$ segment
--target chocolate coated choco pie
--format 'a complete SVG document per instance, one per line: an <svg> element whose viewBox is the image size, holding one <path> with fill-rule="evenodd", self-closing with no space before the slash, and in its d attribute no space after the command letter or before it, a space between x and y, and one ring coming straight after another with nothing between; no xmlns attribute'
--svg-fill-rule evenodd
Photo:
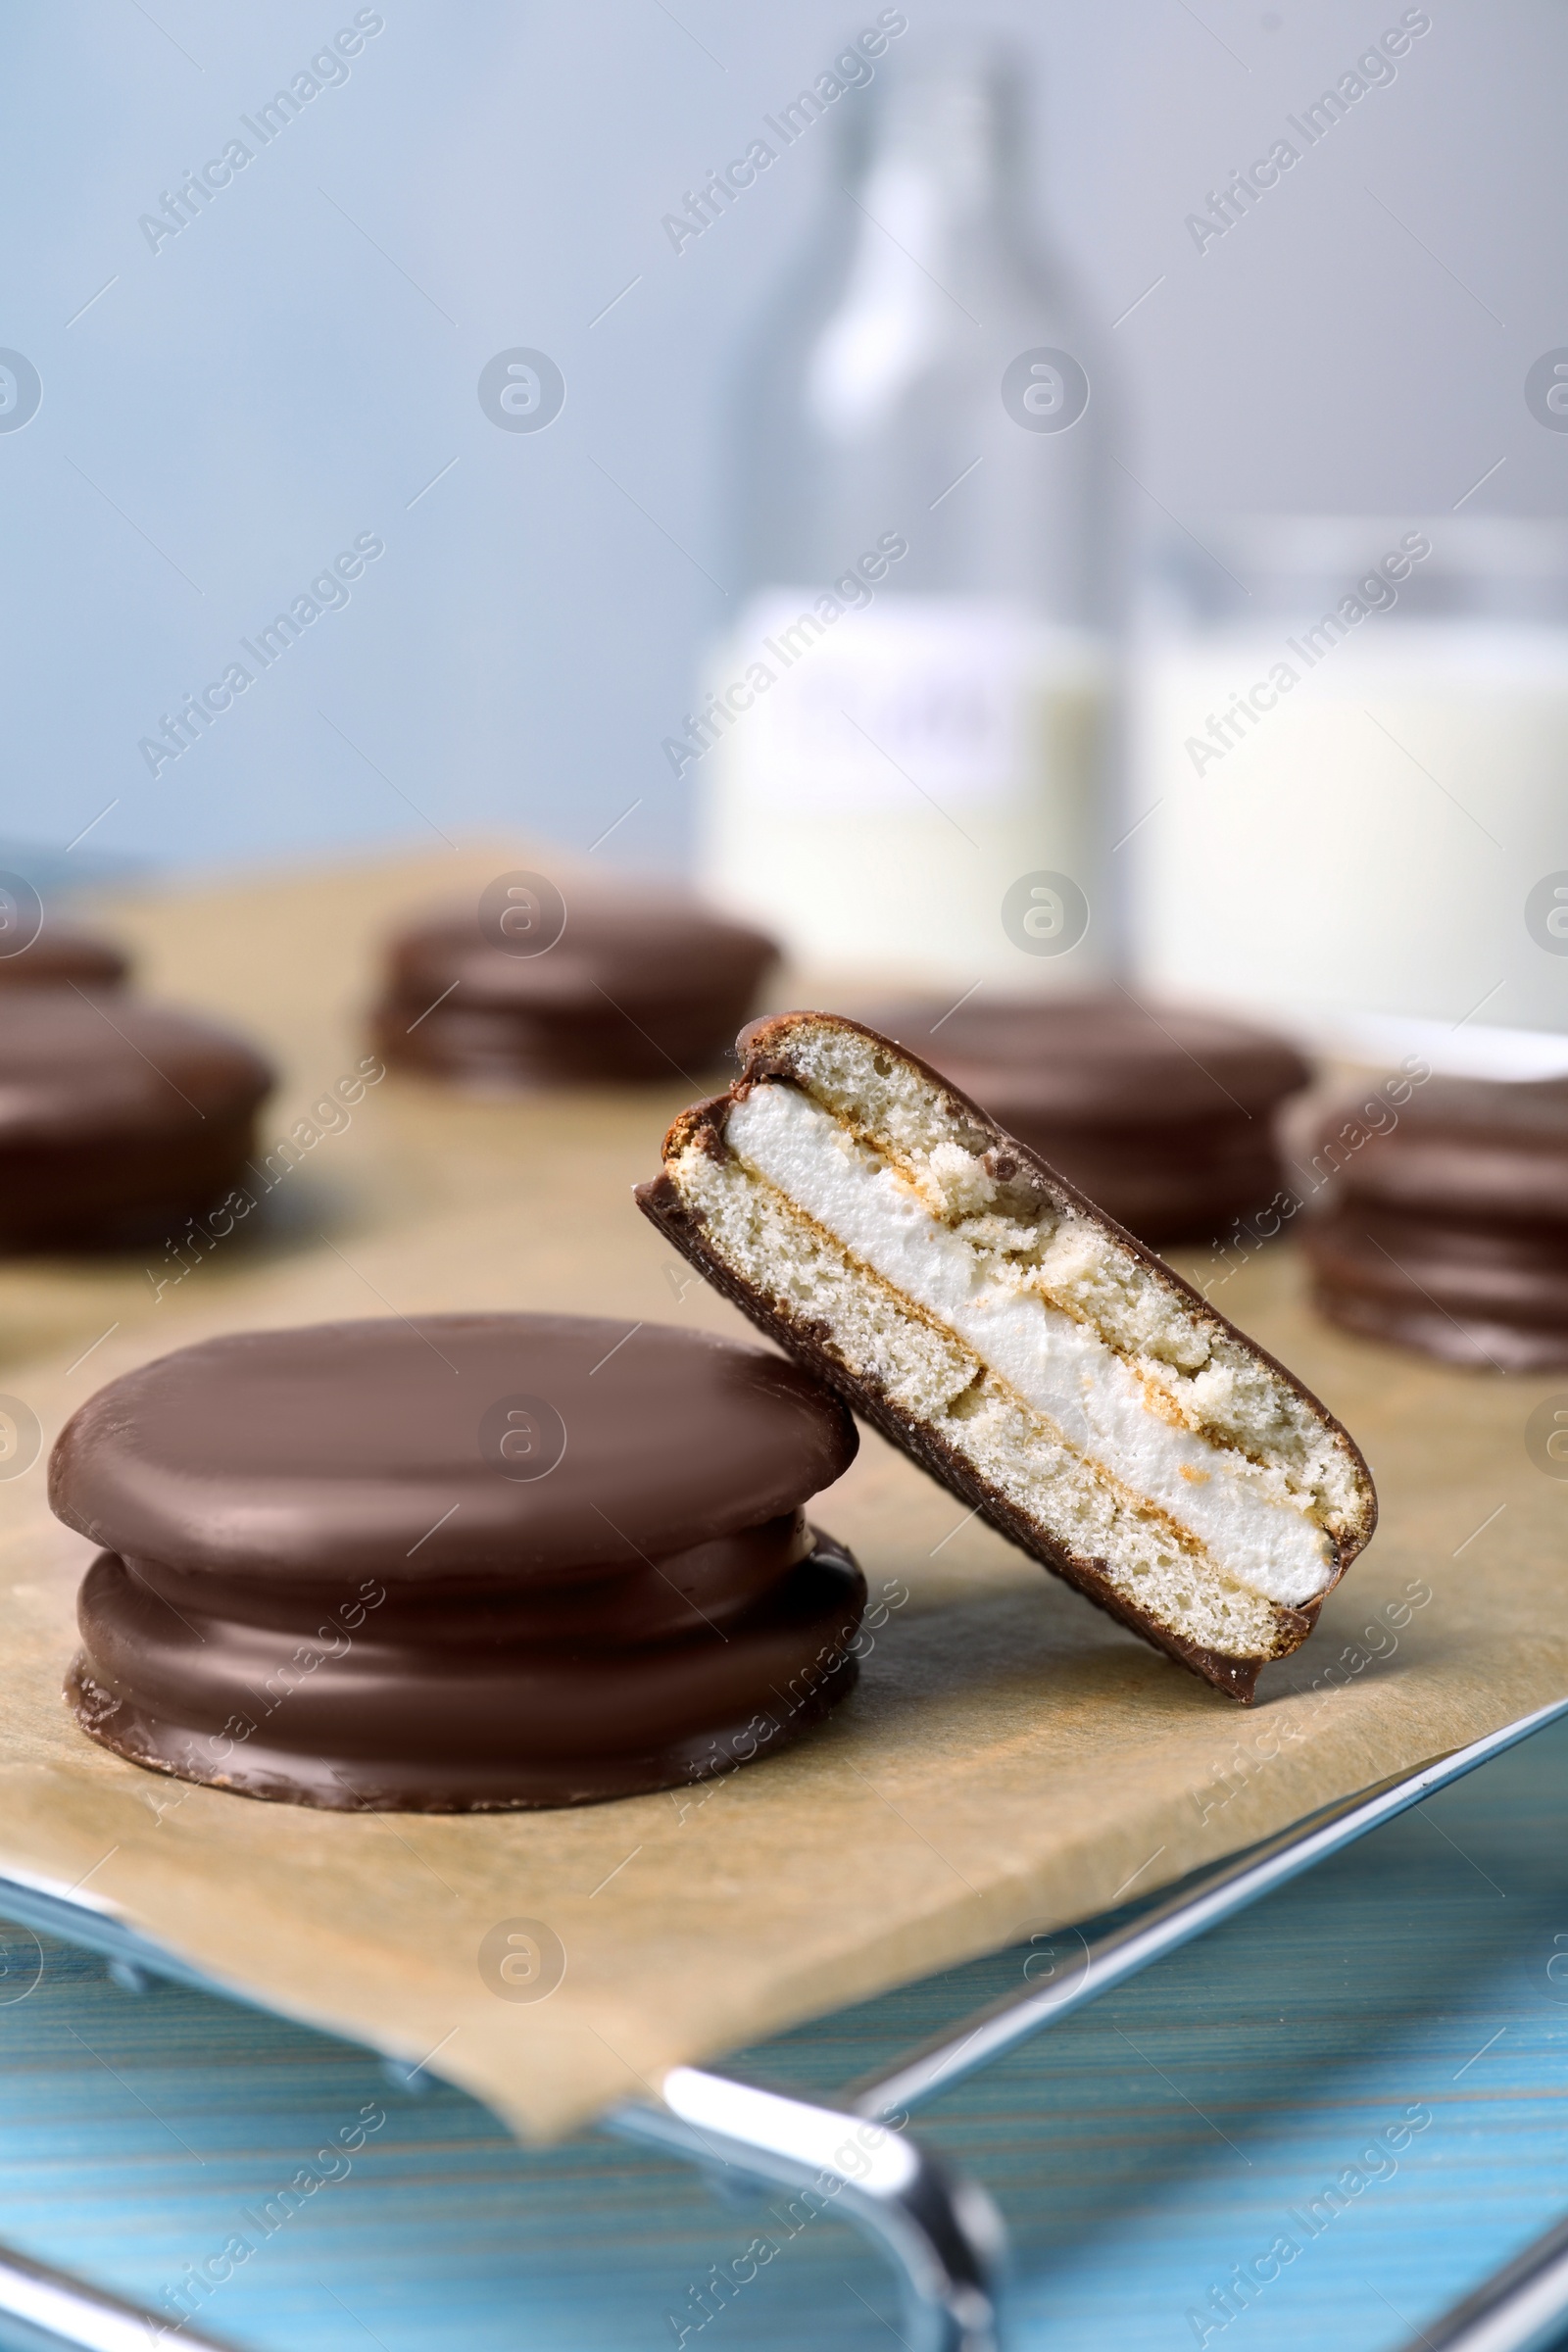
<svg viewBox="0 0 1568 2352"><path fill-rule="evenodd" d="M1510 1083L1436 1076L1410 1094L1396 1119L1374 1132L1354 1115L1360 1097L1329 1108L1313 1133L1312 1166L1333 1179L1327 1209L1304 1222L1303 1236L1319 1311L1347 1329L1457 1363L1523 1371L1568 1368L1568 1080Z"/></svg>
<svg viewBox="0 0 1568 2352"><path fill-rule="evenodd" d="M181 1012L120 995L88 996L74 988L7 989L0 1010L0 1250L128 1246L170 1234L186 1216L207 1210L239 1180L253 1148L255 1112L273 1083L270 1068L242 1039Z"/></svg>
<svg viewBox="0 0 1568 2352"><path fill-rule="evenodd" d="M86 929L47 920L24 946L12 951L6 943L4 922L0 922L0 991L24 988L80 988L95 993L119 988L128 976L129 958L113 941Z"/></svg>
<svg viewBox="0 0 1568 2352"><path fill-rule="evenodd" d="M90 1736L140 1765L256 1796L340 1809L478 1810L564 1805L673 1786L782 1748L850 1690L865 1585L849 1553L806 1524L802 1506L854 1459L858 1439L845 1407L796 1366L768 1352L667 1327L551 1315L444 1315L228 1336L178 1351L118 1379L88 1401L63 1431L50 1467L50 1498L58 1516L104 1547L85 1575L77 1610L83 1645L66 1691Z"/></svg>
<svg viewBox="0 0 1568 2352"><path fill-rule="evenodd" d="M867 1012L869 1023L918 1054L1141 1240L1156 1246L1203 1238L1269 1198L1281 1180L1272 1120L1280 1102L1309 1082L1308 1065L1284 1039L1229 1018L1157 1004L1148 1007L1119 992L1048 1001L974 997L957 1005L904 1004Z"/></svg>
<svg viewBox="0 0 1568 2352"><path fill-rule="evenodd" d="M1324 1598L1371 1538L1377 1503L1367 1466L1347 1432L1303 1386L995 1118L897 1042L838 1015L797 1011L756 1023L738 1039L739 1074L725 1095L690 1106L666 1134L662 1172L636 1191L642 1210L710 1281L969 1507L1109 1613L1221 1690L1250 1702L1260 1669L1309 1636Z"/></svg>
<svg viewBox="0 0 1568 2352"><path fill-rule="evenodd" d="M542 874L501 875L474 900L416 919L390 942L386 986L372 1020L374 1043L388 1065L489 1091L662 1080L710 1067L722 1054L738 1022L753 1008L760 982L778 951L764 934L718 915L685 894L654 887L560 890Z"/></svg>

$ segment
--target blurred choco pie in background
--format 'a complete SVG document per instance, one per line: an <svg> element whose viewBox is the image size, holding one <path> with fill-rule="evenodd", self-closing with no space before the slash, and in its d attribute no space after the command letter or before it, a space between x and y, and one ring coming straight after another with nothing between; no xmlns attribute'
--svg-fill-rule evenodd
<svg viewBox="0 0 1568 2352"><path fill-rule="evenodd" d="M1302 1224L1316 1305L1330 1320L1362 1337L1401 1346L1446 1361L1525 1373L1568 1368L1568 1079L1508 1082L1439 1075L1410 1096L1398 1117L1363 1128L1358 1104L1341 1101L1325 1110L1307 1148L1334 1171L1321 1207ZM1341 1138L1354 1134L1356 1149L1334 1151Z"/></svg>
<svg viewBox="0 0 1568 2352"><path fill-rule="evenodd" d="M85 927L47 916L36 892L22 876L0 872L0 989L78 986L93 992L120 988L129 973L129 957L115 941Z"/></svg>
<svg viewBox="0 0 1568 2352"><path fill-rule="evenodd" d="M498 876L475 902L433 911L399 930L390 943L385 990L372 1017L373 1041L390 1067L490 1091L666 1080L710 1067L722 1054L737 1023L756 1007L758 988L778 952L765 933L712 912L694 897L662 884L573 885L566 894L545 875L522 871Z"/></svg>
<svg viewBox="0 0 1568 2352"><path fill-rule="evenodd" d="M180 1011L116 993L107 1004L77 988L7 989L0 1020L0 1250L113 1249L161 1239L186 1216L206 1211L239 1179L254 1148L256 1110L274 1083L271 1068L253 1048L229 1031Z"/></svg>

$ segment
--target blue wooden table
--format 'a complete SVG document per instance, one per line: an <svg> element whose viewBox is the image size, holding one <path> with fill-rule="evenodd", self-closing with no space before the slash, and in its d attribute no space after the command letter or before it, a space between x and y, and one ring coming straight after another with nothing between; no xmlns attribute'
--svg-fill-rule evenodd
<svg viewBox="0 0 1568 2352"><path fill-rule="evenodd" d="M1010 2347L1293 2352L1330 2342L1341 2352L1396 2347L1568 2207L1568 1726L1548 1731L1062 2025L921 2115L921 2135L989 2186L1005 2214L1016 2252L1005 2316ZM127 1990L88 1952L13 1927L0 1933L0 2236L16 2247L257 2352L381 2345L383 2352L641 2352L677 2346L867 2352L899 2341L892 2280L858 2238L828 2216L793 2218L783 2195L728 2206L684 2168L590 2135L550 2151L520 2150L487 2112L456 2089L395 2082L368 2051L165 1982ZM821 2096L1040 1966L1024 1946L736 2055L739 2072Z"/></svg>

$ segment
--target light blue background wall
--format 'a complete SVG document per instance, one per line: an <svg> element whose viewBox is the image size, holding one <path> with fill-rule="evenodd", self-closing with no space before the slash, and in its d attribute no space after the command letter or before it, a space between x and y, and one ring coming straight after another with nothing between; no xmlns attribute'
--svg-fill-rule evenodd
<svg viewBox="0 0 1568 2352"><path fill-rule="evenodd" d="M0 192L7 226L0 344L25 353L44 381L39 414L0 441L4 835L60 850L114 802L79 849L189 866L518 822L583 846L640 800L608 846L622 860L680 860L687 813L658 747L685 705L698 642L725 605L715 463L728 356L831 186L832 142L813 130L713 230L676 256L659 220L877 13L851 1L574 0L567 6L385 0L385 30L181 234L150 252L137 220L355 17L349 1L71 0L0 9ZM1331 0L1262 11L1248 0L1112 0L1107 6L993 6L987 17L1035 61L1036 206L1106 323L1164 277L1111 338L1126 379L1135 521L1239 507L1444 512L1501 457L1470 512L1568 508L1568 437L1541 429L1521 397L1530 360L1568 337L1561 133L1568 21L1551 0L1431 0L1432 31L1239 229L1200 257L1183 218L1402 13L1396 0ZM178 762L150 777L136 743L362 531L382 535L387 553ZM545 433L499 432L474 392L483 362L511 345L543 347L565 372L566 408ZM910 50L946 20L908 0Z"/></svg>

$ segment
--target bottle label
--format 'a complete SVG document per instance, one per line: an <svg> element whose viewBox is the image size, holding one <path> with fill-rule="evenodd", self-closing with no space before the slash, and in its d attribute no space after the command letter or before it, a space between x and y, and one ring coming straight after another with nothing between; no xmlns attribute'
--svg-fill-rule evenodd
<svg viewBox="0 0 1568 2352"><path fill-rule="evenodd" d="M708 740L694 774L701 877L718 902L769 928L803 964L900 973L916 980L1037 986L1045 969L1038 926L1022 939L1010 913L1020 882L1067 892L1075 909L1070 977L1087 982L1107 932L1089 923L1099 897L1100 813L1111 667L1108 650L1091 635L1050 626L1004 601L887 593L815 625L810 593L785 590L757 596L711 664L703 711Z"/></svg>
<svg viewBox="0 0 1568 2352"><path fill-rule="evenodd" d="M818 617L810 591L768 590L752 599L728 651L727 666L750 681L751 705L733 723L734 756L745 769L748 792L765 800L783 796L803 810L898 810L923 795L941 807L975 808L1010 801L1024 782L1030 702L1053 686L1092 692L1098 683L1092 646L1066 632L1046 631L1012 607L981 600L897 595L841 614L830 624Z"/></svg>

